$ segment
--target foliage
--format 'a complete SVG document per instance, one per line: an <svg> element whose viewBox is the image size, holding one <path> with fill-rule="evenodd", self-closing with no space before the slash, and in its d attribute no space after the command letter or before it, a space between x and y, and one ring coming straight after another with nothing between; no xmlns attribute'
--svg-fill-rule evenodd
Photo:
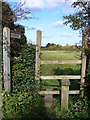
<svg viewBox="0 0 90 120"><path fill-rule="evenodd" d="M36 83L34 79L35 77L35 49L32 45L28 46L28 44L21 53L19 58L12 63L12 93L10 94L3 92L3 108L4 118L6 119L10 119L10 118L14 119L18 118L20 119L24 119L35 118L44 116L44 110L45 112L44 104L43 100L40 97L38 93L38 89L37 82Z"/></svg>
<svg viewBox="0 0 90 120"><path fill-rule="evenodd" d="M40 49L45 50L61 50L72 51L79 50L77 48L79 47L81 51L81 46L72 45L68 45L68 44L65 46L64 46L57 44L52 43L52 44L49 43L45 46L47 47L43 47Z"/></svg>
<svg viewBox="0 0 90 120"><path fill-rule="evenodd" d="M76 100L78 101L74 104L71 103L73 102L69 103L70 105L69 109L66 111L67 110L62 110L62 112L60 114L61 118L65 118L76 119L88 119L89 118L88 111L88 106L87 97L86 96L82 99L84 100Z"/></svg>
<svg viewBox="0 0 90 120"><path fill-rule="evenodd" d="M51 108L47 110L50 117L53 118L63 119L67 120L68 119L69 120L76 119L74 120L79 119L77 120L85 119L89 119L88 109L88 105L87 98L86 96L82 99L84 100L80 100L80 99L75 102L76 99L75 98L71 98L75 100L74 101L70 100L69 101L69 106L68 110L63 109L61 112L60 107L60 99L57 100L55 97L53 100L53 104L52 108Z"/></svg>
<svg viewBox="0 0 90 120"><path fill-rule="evenodd" d="M22 46L24 46L27 42L26 36L23 34L25 34L25 30L24 26L19 25L15 25L14 22L14 18L18 17L14 14L16 13L15 10L11 9L9 4L8 4L5 2L3 2L2 5L2 26L5 27L9 27L10 28L10 32L11 32L21 35L21 39L17 39L11 38L11 56L19 56L20 51L22 50Z"/></svg>
<svg viewBox="0 0 90 120"><path fill-rule="evenodd" d="M34 78L35 80L35 47L34 49L33 45L28 46L28 45L25 47L24 47L18 59L11 64L13 64L12 67L12 84L13 92L24 91L22 90L26 91L28 90L30 92L32 88L32 93L33 91L35 82Z"/></svg>
<svg viewBox="0 0 90 120"><path fill-rule="evenodd" d="M7 95L9 94L3 93L4 100L3 101L3 108L4 118L5 120L7 119L11 119L9 118L14 119L15 119L19 118L20 120L24 119L37 118L44 116L44 110L45 112L44 103L42 99L41 99L37 92L35 92L35 90L33 95L27 95L29 94L25 92L23 93L19 92L16 94L12 94L14 93Z"/></svg>
<svg viewBox="0 0 90 120"><path fill-rule="evenodd" d="M23 26L19 25L14 25L14 28L13 33L15 33L21 35L21 37L22 38L18 39L14 38L16 39L12 38L11 41L11 56L19 56L19 54L22 50L23 46L25 46L27 42L27 39L25 35L25 28Z"/></svg>
<svg viewBox="0 0 90 120"><path fill-rule="evenodd" d="M90 15L89 6L90 8L89 4L90 4L88 0L88 2L84 1L80 2L75 2L71 5L75 8L78 8L77 12L75 14L71 15L71 14L67 16L64 16L65 21L66 19L65 23L66 25L70 23L70 27L75 30L80 29L82 29L83 27L83 29L89 26L89 13Z"/></svg>

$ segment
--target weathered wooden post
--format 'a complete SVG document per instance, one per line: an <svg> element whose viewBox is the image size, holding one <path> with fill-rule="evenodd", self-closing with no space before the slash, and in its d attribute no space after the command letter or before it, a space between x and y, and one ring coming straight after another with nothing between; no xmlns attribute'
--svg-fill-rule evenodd
<svg viewBox="0 0 90 120"><path fill-rule="evenodd" d="M4 27L3 30L3 68L4 82L4 87L5 91L10 92L11 88L10 83L10 75L11 77L10 72L10 29L8 27Z"/></svg>
<svg viewBox="0 0 90 120"><path fill-rule="evenodd" d="M51 108L52 106L52 101L53 95L51 94L47 94L47 96L46 94L44 98L45 104L46 109L47 108ZM48 89L45 91L50 91L48 90L52 91L52 89Z"/></svg>
<svg viewBox="0 0 90 120"><path fill-rule="evenodd" d="M61 81L61 86L62 84L61 91L61 110L66 109L68 109L68 105L69 95L69 90L70 82L67 78L65 81L65 79Z"/></svg>
<svg viewBox="0 0 90 120"><path fill-rule="evenodd" d="M2 109L2 2L0 2L0 120L1 120L3 116Z"/></svg>
<svg viewBox="0 0 90 120"><path fill-rule="evenodd" d="M85 96L84 95L84 87L86 74L86 62L87 56L85 54L85 49L87 46L87 33L85 29L82 34L82 63L81 76L81 83L80 87L81 93L81 97Z"/></svg>
<svg viewBox="0 0 90 120"><path fill-rule="evenodd" d="M41 36L42 34L40 30L38 30L37 33L36 48L36 57L35 70L35 78L36 80L40 80L40 61L41 47Z"/></svg>
<svg viewBox="0 0 90 120"><path fill-rule="evenodd" d="M10 29L8 27L4 27L3 30L3 69L4 83L4 88L6 92L10 92L11 90L11 76L10 63L10 37L13 38L21 39L20 38L22 37L20 35L12 33L10 33Z"/></svg>

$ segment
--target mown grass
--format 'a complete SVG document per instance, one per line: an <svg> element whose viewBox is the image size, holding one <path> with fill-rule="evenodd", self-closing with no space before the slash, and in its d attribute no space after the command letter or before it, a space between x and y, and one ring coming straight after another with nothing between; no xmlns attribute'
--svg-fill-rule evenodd
<svg viewBox="0 0 90 120"><path fill-rule="evenodd" d="M67 65L69 64L59 65L53 64L49 65L49 64L47 65L41 65L41 75L47 76L56 75L80 75L81 73L81 65L73 64L71 64ZM47 60L45 61L50 60L50 61L57 60L61 61L66 60L80 60L81 58L81 52L75 51L41 51L42 55L41 56L41 60ZM42 89L52 88L53 89L60 89L60 81L56 80L42 80ZM79 80L70 80L71 85L70 88L71 89L78 89L79 87L78 83L77 85L78 81Z"/></svg>

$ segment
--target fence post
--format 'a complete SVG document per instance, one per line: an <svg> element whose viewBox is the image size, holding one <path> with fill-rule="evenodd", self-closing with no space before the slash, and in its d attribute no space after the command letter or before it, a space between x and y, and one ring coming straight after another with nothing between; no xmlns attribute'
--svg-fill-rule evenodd
<svg viewBox="0 0 90 120"><path fill-rule="evenodd" d="M11 77L10 72L10 29L8 27L4 27L3 30L3 68L4 82L4 87L5 91L10 92L11 88L10 90L11 87L10 82L10 75Z"/></svg>
<svg viewBox="0 0 90 120"><path fill-rule="evenodd" d="M69 95L69 91L70 81L68 80L62 80L61 83L62 87L61 85L61 110L66 109L68 109L68 103Z"/></svg>
<svg viewBox="0 0 90 120"><path fill-rule="evenodd" d="M86 60L87 56L85 54L85 49L87 46L87 33L85 29L82 33L82 63L81 76L81 83L80 87L81 93L81 97L85 96L84 95L84 87L86 74Z"/></svg>
<svg viewBox="0 0 90 120"><path fill-rule="evenodd" d="M2 105L3 105L2 98L2 2L0 2L0 120L3 118Z"/></svg>
<svg viewBox="0 0 90 120"><path fill-rule="evenodd" d="M36 57L35 70L35 79L38 80L40 79L40 61L41 47L41 36L42 34L40 30L38 30L37 33L36 48Z"/></svg>
<svg viewBox="0 0 90 120"><path fill-rule="evenodd" d="M47 94L49 95L45 95L44 99L45 103L45 107L47 108L51 108L52 106L52 101L53 95L51 94ZM45 91L50 91L48 90L52 91L52 89L48 89Z"/></svg>

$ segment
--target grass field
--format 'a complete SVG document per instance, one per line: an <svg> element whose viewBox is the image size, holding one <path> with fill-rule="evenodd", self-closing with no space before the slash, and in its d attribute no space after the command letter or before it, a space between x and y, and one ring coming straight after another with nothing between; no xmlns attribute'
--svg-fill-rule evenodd
<svg viewBox="0 0 90 120"><path fill-rule="evenodd" d="M68 64L70 65L66 64L62 65L50 64L52 65L41 65L41 75L47 76L48 74L48 76L53 75L80 75L81 65L73 64ZM80 60L81 58L81 52L73 51L41 51L42 55L41 56L41 60L51 60L49 61L57 60L61 61L66 60ZM60 89L60 82L57 80L42 80L42 89L52 88L55 89ZM70 80L71 84L70 89L78 89L79 87L78 83L77 85L78 80Z"/></svg>

